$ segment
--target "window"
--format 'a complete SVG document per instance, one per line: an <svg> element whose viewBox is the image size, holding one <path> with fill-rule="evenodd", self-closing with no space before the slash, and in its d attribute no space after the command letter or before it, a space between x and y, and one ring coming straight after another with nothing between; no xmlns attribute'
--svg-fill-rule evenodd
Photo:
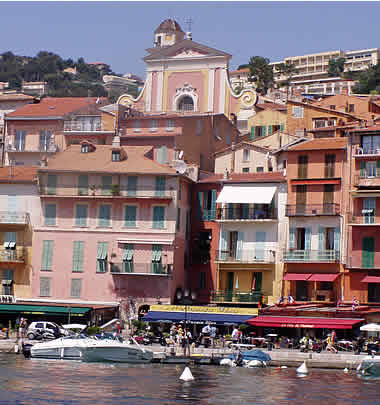
<svg viewBox="0 0 380 405"><path fill-rule="evenodd" d="M47 152L49 149L51 137L52 135L50 131L45 130L41 130L40 132L39 145L39 150L43 152Z"/></svg>
<svg viewBox="0 0 380 405"><path fill-rule="evenodd" d="M332 110L335 110L336 108L336 106L335 105L331 105L328 107Z"/></svg>
<svg viewBox="0 0 380 405"><path fill-rule="evenodd" d="M78 178L78 194L81 195L88 195L88 175L79 175Z"/></svg>
<svg viewBox="0 0 380 405"><path fill-rule="evenodd" d="M157 176L156 179L156 185L155 192L155 196L162 197L166 196L165 195L166 180L165 176Z"/></svg>
<svg viewBox="0 0 380 405"><path fill-rule="evenodd" d="M45 226L55 226L56 224L56 204L46 204L45 207Z"/></svg>
<svg viewBox="0 0 380 405"><path fill-rule="evenodd" d="M151 268L151 272L154 274L162 274L164 271L162 264L162 245L159 245L155 244L153 245L152 246L152 251Z"/></svg>
<svg viewBox="0 0 380 405"><path fill-rule="evenodd" d="M165 207L161 206L154 206L153 209L153 222L152 227L155 229L163 229L164 227L165 211Z"/></svg>
<svg viewBox="0 0 380 405"><path fill-rule="evenodd" d="M82 279L71 279L71 283L70 296L76 298L80 298L81 295Z"/></svg>
<svg viewBox="0 0 380 405"><path fill-rule="evenodd" d="M134 132L140 132L141 130L141 121L139 120L135 120L134 123Z"/></svg>
<svg viewBox="0 0 380 405"><path fill-rule="evenodd" d="M100 205L99 210L99 219L98 226L101 227L110 227L111 225L111 205Z"/></svg>
<svg viewBox="0 0 380 405"><path fill-rule="evenodd" d="M128 176L127 191L128 196L136 196L137 186L137 176Z"/></svg>
<svg viewBox="0 0 380 405"><path fill-rule="evenodd" d="M43 242L42 251L42 255L41 270L45 271L49 271L52 270L52 263L53 253L54 241L52 240L44 240Z"/></svg>
<svg viewBox="0 0 380 405"><path fill-rule="evenodd" d="M211 221L215 220L216 216L216 201L217 189L209 190L208 191L198 192L198 220Z"/></svg>
<svg viewBox="0 0 380 405"><path fill-rule="evenodd" d="M325 240L324 249L327 250L335 250L334 246L334 242L335 228L325 228Z"/></svg>
<svg viewBox="0 0 380 405"><path fill-rule="evenodd" d="M327 178L331 178L335 177L335 167L336 155L334 154L326 154L325 157L325 177Z"/></svg>
<svg viewBox="0 0 380 405"><path fill-rule="evenodd" d="M248 149L244 149L243 152L243 161L249 161L250 159L250 150Z"/></svg>
<svg viewBox="0 0 380 405"><path fill-rule="evenodd" d="M77 205L76 206L76 214L75 225L79 227L86 227L87 225L88 206L83 204L79 204Z"/></svg>
<svg viewBox="0 0 380 405"><path fill-rule="evenodd" d="M298 156L298 178L307 178L308 159L308 156L306 155L300 155L302 156Z"/></svg>
<svg viewBox="0 0 380 405"><path fill-rule="evenodd" d="M125 208L125 220L124 225L125 227L129 227L136 228L136 216L137 208L136 206L128 205Z"/></svg>
<svg viewBox="0 0 380 405"><path fill-rule="evenodd" d="M48 174L47 179L47 194L50 195L56 195L57 176L52 174Z"/></svg>
<svg viewBox="0 0 380 405"><path fill-rule="evenodd" d="M373 237L364 237L363 240L362 261L362 267L365 268L373 268L374 266L374 258L375 238Z"/></svg>
<svg viewBox="0 0 380 405"><path fill-rule="evenodd" d="M120 151L112 151L112 161L118 161L116 162L120 161Z"/></svg>
<svg viewBox="0 0 380 405"><path fill-rule="evenodd" d="M376 177L376 162L374 161L366 161L366 177Z"/></svg>
<svg viewBox="0 0 380 405"><path fill-rule="evenodd" d="M157 149L157 159L158 163L164 164L168 164L168 150L167 146L164 145Z"/></svg>
<svg viewBox="0 0 380 405"><path fill-rule="evenodd" d="M244 167L243 169L242 167L242 172L245 173L249 173L249 167Z"/></svg>
<svg viewBox="0 0 380 405"><path fill-rule="evenodd" d="M349 104L348 107L348 111L349 113L354 112L355 108L355 105L353 104Z"/></svg>
<svg viewBox="0 0 380 405"><path fill-rule="evenodd" d="M16 132L15 139L15 144L14 146L17 151L24 151L25 149L26 131L21 131L17 130Z"/></svg>
<svg viewBox="0 0 380 405"><path fill-rule="evenodd" d="M134 272L133 262L134 250L134 245L132 244L126 244L124 245L123 256L123 272L127 273L131 273Z"/></svg>
<svg viewBox="0 0 380 405"><path fill-rule="evenodd" d="M197 136L201 136L202 132L202 122L199 118L197 121Z"/></svg>
<svg viewBox="0 0 380 405"><path fill-rule="evenodd" d="M252 132L252 128L254 128L254 136L252 139L254 139L254 137L258 137L262 137L266 136L266 126L256 126L256 127L252 127L251 130Z"/></svg>
<svg viewBox="0 0 380 405"><path fill-rule="evenodd" d="M295 118L303 118L303 107L301 106L293 106L292 109L292 117Z"/></svg>
<svg viewBox="0 0 380 405"><path fill-rule="evenodd" d="M376 198L364 198L363 201L363 207L362 211L363 219L363 223L370 224L371 224L375 223L376 209Z"/></svg>
<svg viewBox="0 0 380 405"><path fill-rule="evenodd" d="M380 136L376 135L375 136L369 135L365 135L363 136L362 137L362 143L363 153L366 154L377 154L380 150Z"/></svg>
<svg viewBox="0 0 380 405"><path fill-rule="evenodd" d="M97 261L96 272L99 273L103 273L107 272L107 267L108 247L108 242L98 242L97 251Z"/></svg>
<svg viewBox="0 0 380 405"><path fill-rule="evenodd" d="M102 176L102 195L111 195L112 193L112 176Z"/></svg>
<svg viewBox="0 0 380 405"><path fill-rule="evenodd" d="M1 289L1 293L4 295L13 295L13 288L14 274L14 270L6 269L2 271Z"/></svg>
<svg viewBox="0 0 380 405"><path fill-rule="evenodd" d="M150 122L150 131L152 132L157 131L157 120L153 119Z"/></svg>
<svg viewBox="0 0 380 405"><path fill-rule="evenodd" d="M178 111L183 111L181 112L188 111L194 111L194 104L193 99L189 96L185 96L181 98L178 104Z"/></svg>
<svg viewBox="0 0 380 405"><path fill-rule="evenodd" d="M74 241L73 244L73 250L72 271L75 272L82 272L83 270L83 262L84 246L84 242L82 241Z"/></svg>
<svg viewBox="0 0 380 405"><path fill-rule="evenodd" d="M89 151L89 145L87 144L82 144L81 147L81 153L88 153Z"/></svg>
<svg viewBox="0 0 380 405"><path fill-rule="evenodd" d="M199 275L199 288L202 289L206 288L206 272L200 272Z"/></svg>
<svg viewBox="0 0 380 405"><path fill-rule="evenodd" d="M176 229L179 233L180 230L181 218L181 208L178 207L177 210L177 218Z"/></svg>
<svg viewBox="0 0 380 405"><path fill-rule="evenodd" d="M174 120L170 119L169 119L165 122L167 123L166 130L169 131L173 131L174 129Z"/></svg>
<svg viewBox="0 0 380 405"><path fill-rule="evenodd" d="M264 167L260 166L258 166L257 165L256 170L257 173L264 172Z"/></svg>
<svg viewBox="0 0 380 405"><path fill-rule="evenodd" d="M40 277L40 296L43 297L47 297L51 296L50 286L51 282L51 278L49 277Z"/></svg>

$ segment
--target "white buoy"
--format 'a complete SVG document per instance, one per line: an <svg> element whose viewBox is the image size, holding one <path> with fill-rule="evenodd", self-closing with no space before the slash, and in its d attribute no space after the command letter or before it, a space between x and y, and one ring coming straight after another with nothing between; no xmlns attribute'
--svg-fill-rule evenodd
<svg viewBox="0 0 380 405"><path fill-rule="evenodd" d="M305 362L303 362L301 366L298 367L296 371L298 372L296 373L302 374L306 374L308 373L308 369Z"/></svg>
<svg viewBox="0 0 380 405"><path fill-rule="evenodd" d="M348 367L344 368L343 372L344 370L344 373L348 373L350 371L346 368Z"/></svg>
<svg viewBox="0 0 380 405"><path fill-rule="evenodd" d="M186 367L180 377L181 380L185 381L189 381L194 380L194 378L189 368L190 367Z"/></svg>

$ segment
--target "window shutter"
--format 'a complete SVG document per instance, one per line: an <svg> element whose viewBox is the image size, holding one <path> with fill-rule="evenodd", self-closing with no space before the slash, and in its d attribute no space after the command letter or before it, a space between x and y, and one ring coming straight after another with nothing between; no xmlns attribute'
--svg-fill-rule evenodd
<svg viewBox="0 0 380 405"><path fill-rule="evenodd" d="M321 227L319 227L319 244L318 248L320 252L321 251L325 250L325 228Z"/></svg>
<svg viewBox="0 0 380 405"><path fill-rule="evenodd" d="M362 267L365 268L372 268L374 265L374 238L372 237L364 237L363 240L362 261Z"/></svg>
<svg viewBox="0 0 380 405"><path fill-rule="evenodd" d="M128 196L136 196L137 186L137 176L128 176L127 192Z"/></svg>
<svg viewBox="0 0 380 405"><path fill-rule="evenodd" d="M156 179L156 191L155 195L163 197L164 196L166 179L164 176L157 176Z"/></svg>
<svg viewBox="0 0 380 405"><path fill-rule="evenodd" d="M376 165L376 177L380 177L380 160L377 160Z"/></svg>
<svg viewBox="0 0 380 405"><path fill-rule="evenodd" d="M272 133L273 128L272 125L269 125L268 128L268 135L271 135Z"/></svg>
<svg viewBox="0 0 380 405"><path fill-rule="evenodd" d="M56 225L56 205L54 204L46 204L45 207L45 225L49 226L53 226Z"/></svg>
<svg viewBox="0 0 380 405"><path fill-rule="evenodd" d="M107 270L107 266L108 246L108 242L98 242L97 256L96 269L97 272L106 272Z"/></svg>
<svg viewBox="0 0 380 405"><path fill-rule="evenodd" d="M10 242L17 243L17 232L11 232L7 231L6 233L5 231L5 240L3 241L7 242Z"/></svg>
<svg viewBox="0 0 380 405"><path fill-rule="evenodd" d="M136 217L137 207L128 205L125 209L125 226L128 227L136 227Z"/></svg>
<svg viewBox="0 0 380 405"><path fill-rule="evenodd" d="M218 190L215 189L211 190L211 211L209 217L210 220L215 220L216 218L216 197L217 191Z"/></svg>
<svg viewBox="0 0 380 405"><path fill-rule="evenodd" d="M256 272L254 273L255 281L255 291L260 292L262 288L262 272Z"/></svg>
<svg viewBox="0 0 380 405"><path fill-rule="evenodd" d="M360 178L364 178L366 175L366 165L365 161L361 161L360 164Z"/></svg>
<svg viewBox="0 0 380 405"><path fill-rule="evenodd" d="M52 270L52 266L53 246L54 242L51 240L44 240L43 243L42 255L42 259L41 270Z"/></svg>
<svg viewBox="0 0 380 405"><path fill-rule="evenodd" d="M51 195L55 195L56 194L57 176L52 174L48 174L47 183L47 194Z"/></svg>
<svg viewBox="0 0 380 405"><path fill-rule="evenodd" d="M177 223L176 230L179 231L180 231L181 215L181 208L178 207L177 210Z"/></svg>
<svg viewBox="0 0 380 405"><path fill-rule="evenodd" d="M309 227L305 229L305 250L311 250L311 227L310 229Z"/></svg>
<svg viewBox="0 0 380 405"><path fill-rule="evenodd" d="M99 209L99 226L102 227L109 227L110 225L110 221L111 207L108 205L101 205Z"/></svg>
<svg viewBox="0 0 380 405"><path fill-rule="evenodd" d="M285 126L282 122L280 125L280 131L284 131L284 128Z"/></svg>
<svg viewBox="0 0 380 405"><path fill-rule="evenodd" d="M74 297L79 298L81 295L81 293L82 279L72 279L71 282L71 297Z"/></svg>
<svg viewBox="0 0 380 405"><path fill-rule="evenodd" d="M250 140L254 140L255 136L255 126L251 126L250 136Z"/></svg>
<svg viewBox="0 0 380 405"><path fill-rule="evenodd" d="M219 251L219 259L222 260L226 260L227 256L227 233L226 231L222 231L221 233Z"/></svg>
<svg viewBox="0 0 380 405"><path fill-rule="evenodd" d="M334 250L335 252L339 252L340 250L340 228L338 227L337 226L334 230Z"/></svg>
<svg viewBox="0 0 380 405"><path fill-rule="evenodd" d="M87 209L88 209L87 205L76 205L76 225L79 226L83 227L87 225Z"/></svg>
<svg viewBox="0 0 380 405"><path fill-rule="evenodd" d="M50 296L50 277L41 277L40 280L40 296L45 297Z"/></svg>
<svg viewBox="0 0 380 405"><path fill-rule="evenodd" d="M238 232L237 241L236 256L236 260L242 261L240 260L242 260L243 251L243 247L244 233L242 232Z"/></svg>
<svg viewBox="0 0 380 405"><path fill-rule="evenodd" d="M157 274L162 273L162 266L161 262L162 254L162 247L163 246L154 244L153 246L152 244L152 251L151 268L151 272Z"/></svg>
<svg viewBox="0 0 380 405"><path fill-rule="evenodd" d="M295 242L295 228L291 227L289 230L289 249L294 249L296 247Z"/></svg>
<svg viewBox="0 0 380 405"><path fill-rule="evenodd" d="M153 209L153 228L157 229L161 229L164 228L164 221L165 211L165 207L159 206L155 206Z"/></svg>
<svg viewBox="0 0 380 405"><path fill-rule="evenodd" d="M102 195L111 195L112 177L113 176L102 176Z"/></svg>
<svg viewBox="0 0 380 405"><path fill-rule="evenodd" d="M83 195L88 195L88 175L79 175L78 180L78 194Z"/></svg>
<svg viewBox="0 0 380 405"><path fill-rule="evenodd" d="M262 136L265 137L266 135L266 126L262 126Z"/></svg>
<svg viewBox="0 0 380 405"><path fill-rule="evenodd" d="M84 246L84 242L82 241L74 241L73 246L73 254L72 271L75 272L82 272L83 270L83 260Z"/></svg>
<svg viewBox="0 0 380 405"><path fill-rule="evenodd" d="M201 192L198 192L198 204L197 215L199 220L203 219L202 218L202 208L203 196L203 192L199 191Z"/></svg>

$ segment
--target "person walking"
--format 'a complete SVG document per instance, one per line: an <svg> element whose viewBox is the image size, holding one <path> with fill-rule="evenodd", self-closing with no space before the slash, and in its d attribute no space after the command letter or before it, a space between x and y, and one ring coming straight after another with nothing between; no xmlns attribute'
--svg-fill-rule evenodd
<svg viewBox="0 0 380 405"><path fill-rule="evenodd" d="M210 331L210 336L212 344L212 347L215 348L216 340L216 338L217 330L215 326L211 326Z"/></svg>
<svg viewBox="0 0 380 405"><path fill-rule="evenodd" d="M239 333L239 332L236 326L235 325L231 335L231 339L233 344L237 344L238 343Z"/></svg>

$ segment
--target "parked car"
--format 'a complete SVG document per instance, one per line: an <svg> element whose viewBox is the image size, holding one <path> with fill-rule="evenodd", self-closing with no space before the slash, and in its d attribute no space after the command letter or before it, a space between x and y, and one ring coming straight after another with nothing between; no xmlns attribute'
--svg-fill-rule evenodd
<svg viewBox="0 0 380 405"><path fill-rule="evenodd" d="M39 321L35 322L32 322L29 326L27 330L26 335L28 339L32 340L38 335L42 332L48 331L57 337L64 336L68 335L68 332L57 324L53 322Z"/></svg>

